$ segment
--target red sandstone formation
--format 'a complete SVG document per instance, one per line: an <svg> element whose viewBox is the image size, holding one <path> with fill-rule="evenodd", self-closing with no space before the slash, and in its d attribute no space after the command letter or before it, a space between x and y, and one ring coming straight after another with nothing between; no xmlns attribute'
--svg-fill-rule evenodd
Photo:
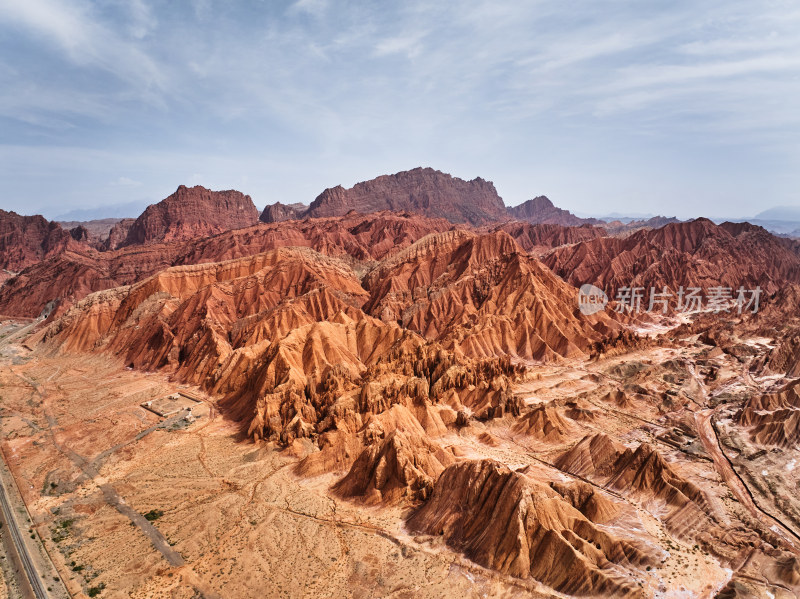
<svg viewBox="0 0 800 599"><path fill-rule="evenodd" d="M124 218L113 225L109 232L107 237L98 249L105 250L113 250L123 246L127 238L131 228L137 219L129 218Z"/></svg>
<svg viewBox="0 0 800 599"><path fill-rule="evenodd" d="M645 502L658 502L670 509L663 521L678 534L694 536L707 527L710 515L709 503L702 491L697 486L680 475L673 468L653 446L643 442L633 450L615 442L603 433L585 436L580 442L557 459L555 465L566 472L582 477Z"/></svg>
<svg viewBox="0 0 800 599"><path fill-rule="evenodd" d="M705 291L714 286L753 289L758 285L767 293L773 293L784 284L800 282L800 259L778 239L760 227L725 224L718 226L706 219L698 219L690 222L671 224L657 230L643 230L624 238L600 238L557 249L542 259L552 270L573 285L592 283L603 289L614 299L619 288L625 286L640 286L648 290L652 286L660 290L666 285L675 293L680 285L701 287Z"/></svg>
<svg viewBox="0 0 800 599"><path fill-rule="evenodd" d="M35 315L58 301L57 310L25 343L53 361L64 351L114 356L131 369L162 372L175 382L200 386L249 439L285 452L269 455L301 476L325 475L310 486L333 505L346 498L351 526L373 531L369 522L355 524L365 503L385 523L402 513L409 530L380 528L382 540L419 545L455 567L478 569L447 552L456 552L497 574L480 573L492 588L549 586L561 595L638 597L662 594L661 584L687 566L716 577L702 592L729 595L746 584L797 587L800 577L785 524L761 518L720 466L705 438L698 439L697 410L716 409L730 428L740 427L776 461L800 440L798 382L771 393L752 392L776 383L760 374L797 375L800 289L797 257L786 243L751 225L694 221L612 238L600 227L496 221L501 202L488 182L464 182L425 168L341 189L327 190L299 221L300 206L267 206L258 225L242 194L183 188L136 220L117 224L103 252L88 229L76 225L48 250L13 233L5 246L31 259L26 269L0 287L0 312ZM575 286L585 278L604 286L631 284L761 285L771 302L761 313L733 319L699 317L661 337L639 338L626 317L604 312L585 317L577 309ZM540 200L523 209L564 219L565 213ZM352 200L360 211L386 206L405 210L359 213L345 205ZM241 199L249 216L238 223L235 208ZM751 497L772 509L767 495ZM742 471L755 452L736 464ZM719 557L719 568L704 560ZM631 353L618 361L607 356Z"/></svg>
<svg viewBox="0 0 800 599"><path fill-rule="evenodd" d="M297 203L287 205L278 202L266 206L259 217L260 222L271 223L297 219L309 208L305 204Z"/></svg>
<svg viewBox="0 0 800 599"><path fill-rule="evenodd" d="M432 535L442 536L449 545L479 564L512 576L538 580L565 594L584 596L638 597L642 595L640 588L622 572L656 562L652 556L635 543L612 536L597 526L559 493L544 484L491 460L477 460L458 463L446 468L435 484L432 498L411 516L408 523L412 530Z"/></svg>
<svg viewBox="0 0 800 599"><path fill-rule="evenodd" d="M512 429L516 432L539 441L554 443L564 442L576 433L575 428L556 406L548 404L540 404L518 420Z"/></svg>
<svg viewBox="0 0 800 599"><path fill-rule="evenodd" d="M430 219L406 213L385 213L362 215L286 223L264 224L228 232L198 240L191 239L126 247L116 251L98 252L86 247L72 247L71 251L58 253L32 266L0 289L0 313L22 316L37 316L51 300L59 302L61 312L91 292L134 283L173 265L205 263L244 257L282 247L293 246L310 247L324 254L362 262L361 269L366 270L373 261L397 252L429 233L450 229L452 225L444 219Z"/></svg>
<svg viewBox="0 0 800 599"><path fill-rule="evenodd" d="M70 231L71 235L76 239L74 229L85 230L85 240L93 247L97 249L107 249L109 236L112 230L123 221L128 221L132 222L136 219L107 218L85 221L59 221L59 225L66 230Z"/></svg>
<svg viewBox="0 0 800 599"><path fill-rule="evenodd" d="M568 211L554 206L551 200L544 196L538 196L519 205L507 208L508 212L513 218L535 224L546 224L566 226L574 226L604 224L596 219L585 219L577 217Z"/></svg>
<svg viewBox="0 0 800 599"><path fill-rule="evenodd" d="M589 225L573 226L565 226L557 224L533 224L522 222L510 222L499 226L491 230L502 230L509 234L523 250L537 256L547 253L554 248L599 238L607 235L605 229Z"/></svg>
<svg viewBox="0 0 800 599"><path fill-rule="evenodd" d="M800 384L796 381L787 385L778 392L752 397L745 403L739 417L739 423L743 426L750 428L753 440L761 445L794 448L800 440Z"/></svg>
<svg viewBox="0 0 800 599"><path fill-rule="evenodd" d="M508 360L490 356L482 360L457 357L392 322L386 323L371 317L361 310L369 295L348 263L305 248L283 248L225 262L169 268L136 284L91 294L42 331L41 337L64 351L102 351L117 355L136 369L164 369L180 380L200 385L222 396L230 414L243 422L252 437L274 439L287 444L299 437L319 438L322 451L314 456L328 468L340 469L347 466L369 437L365 415L382 413L397 403L407 408L426 433L444 432L464 409L484 420L520 411L510 392L508 378L517 371ZM441 405L433 408L426 404L429 399Z"/></svg>
<svg viewBox="0 0 800 599"><path fill-rule="evenodd" d="M674 217L657 216L643 220L635 220L626 222L622 222L618 220L602 223L602 227L611 235L616 236L626 236L640 230L657 229L673 223L682 222Z"/></svg>
<svg viewBox="0 0 800 599"><path fill-rule="evenodd" d="M303 216L319 217L344 215L351 210L361 213L367 213L385 210L406 210L434 218L445 218L454 223L469 223L476 225L505 220L507 216L505 208L492 183L479 178L467 182L430 168L418 168L391 175L384 175L372 180L359 183L348 190L340 186L324 190L313 202Z"/></svg>
<svg viewBox="0 0 800 599"><path fill-rule="evenodd" d="M49 222L41 216L22 216L15 213L0 210L0 270L0 281L6 280L9 276L60 252L68 248L77 248L83 237L80 231L75 231L75 237L55 222Z"/></svg>
<svg viewBox="0 0 800 599"><path fill-rule="evenodd" d="M327 255L363 261L365 265L397 253L428 234L449 230L454 226L444 219L432 219L406 212L380 212L367 215L353 214L342 217L323 218L267 224L231 232L197 241L187 247L177 263L188 264L231 259L286 246L309 247Z"/></svg>
<svg viewBox="0 0 800 599"><path fill-rule="evenodd" d="M111 248L165 241L197 238L252 225L258 222L258 212L250 197L234 190L222 191L210 191L201 186L189 188L182 185L174 193L162 201L147 208L130 227L124 241Z"/></svg>
<svg viewBox="0 0 800 599"><path fill-rule="evenodd" d="M379 265L365 277L364 284L371 294L364 310L387 322L397 322L468 356L506 355L523 360L546 360L561 356L579 356L587 353L593 341L601 339L619 326L604 314L582 317L575 316L575 290L562 282L537 260L522 252L506 232L478 235L465 231L451 231L425 238Z"/></svg>
<svg viewBox="0 0 800 599"><path fill-rule="evenodd" d="M354 463L348 474L333 489L344 497L361 497L368 503L389 503L404 498L426 500L433 491L434 483L446 466L455 462L454 456L426 438L424 430L417 433L408 433L396 429L383 440L366 448Z"/></svg>

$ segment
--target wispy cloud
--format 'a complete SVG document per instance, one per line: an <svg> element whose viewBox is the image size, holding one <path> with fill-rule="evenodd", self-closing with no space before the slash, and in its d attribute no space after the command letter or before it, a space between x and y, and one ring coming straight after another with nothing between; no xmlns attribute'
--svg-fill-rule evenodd
<svg viewBox="0 0 800 599"><path fill-rule="evenodd" d="M0 23L22 28L30 32L40 44L54 46L54 50L59 51L72 63L81 67L98 68L136 85L159 88L165 86L166 78L161 68L149 55L119 32L101 22L93 5L85 2L60 0L26 0L22 3L11 0L0 0ZM128 6L132 35L140 39L154 26L155 20L142 0L133 0Z"/></svg>
<svg viewBox="0 0 800 599"><path fill-rule="evenodd" d="M142 182L124 176L120 177L112 183L113 186L126 187L140 187L142 184Z"/></svg>
<svg viewBox="0 0 800 599"><path fill-rule="evenodd" d="M394 54L402 54L412 58L418 56L422 50L422 41L425 36L425 32L415 32L410 34L398 36L378 41L375 48L375 54L378 56L386 56Z"/></svg>
<svg viewBox="0 0 800 599"><path fill-rule="evenodd" d="M137 39L141 39L152 33L156 29L158 22L150 6L143 0L128 0L127 5L131 20L129 28L133 37Z"/></svg>
<svg viewBox="0 0 800 599"><path fill-rule="evenodd" d="M288 13L304 13L316 17L322 17L328 9L329 4L328 0L296 0L289 8Z"/></svg>

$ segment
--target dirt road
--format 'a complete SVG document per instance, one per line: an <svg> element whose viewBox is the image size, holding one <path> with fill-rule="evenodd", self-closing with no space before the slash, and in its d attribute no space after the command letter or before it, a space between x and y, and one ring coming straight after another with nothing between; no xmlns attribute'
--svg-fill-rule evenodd
<svg viewBox="0 0 800 599"><path fill-rule="evenodd" d="M733 467L730 461L722 450L717 433L712 421L715 410L707 407L695 413L695 421L702 444L711 457L717 471L738 501L758 520L770 530L781 537L794 552L800 555L800 538L796 533L774 517L759 507L753 497L752 493ZM705 385L696 372L694 365L690 365L689 371L694 380L701 400L699 404L703 406L708 406L708 394Z"/></svg>

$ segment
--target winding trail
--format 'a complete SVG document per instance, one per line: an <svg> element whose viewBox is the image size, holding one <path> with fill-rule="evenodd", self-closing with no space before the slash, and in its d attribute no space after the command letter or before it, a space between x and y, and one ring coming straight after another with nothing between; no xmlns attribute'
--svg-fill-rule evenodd
<svg viewBox="0 0 800 599"><path fill-rule="evenodd" d="M695 421L702 444L712 458L716 470L738 501L750 512L752 516L785 541L795 554L800 555L800 536L794 531L779 520L758 506L752 493L746 484L735 470L729 459L722 450L716 429L713 424L713 419L716 409L706 408L695 413ZM698 387L704 406L708 406L708 394L704 384L697 375L694 365L690 365L689 371Z"/></svg>

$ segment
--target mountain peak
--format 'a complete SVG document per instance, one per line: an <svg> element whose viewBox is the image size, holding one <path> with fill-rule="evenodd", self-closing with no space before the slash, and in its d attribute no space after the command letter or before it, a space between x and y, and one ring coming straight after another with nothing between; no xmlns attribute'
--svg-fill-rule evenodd
<svg viewBox="0 0 800 599"><path fill-rule="evenodd" d="M513 217L519 220L526 221L535 224L555 224L565 226L579 226L585 224L603 224L596 219L583 219L578 217L566 210L555 207L551 200L547 197L542 195L527 201L520 205L508 208L508 213Z"/></svg>
<svg viewBox="0 0 800 599"><path fill-rule="evenodd" d="M145 210L130 226L122 242L118 247L161 241L167 241L214 234L233 229L249 226L258 222L258 212L250 197L234 190L212 191L200 185L192 187L180 185L175 192L160 202L149 206Z"/></svg>
<svg viewBox="0 0 800 599"><path fill-rule="evenodd" d="M313 202L305 215L313 217L340 216L352 210L362 213L377 212L383 210L407 210L431 217L441 217L455 223L467 223L478 225L506 219L505 207L493 184L479 177L467 181L428 167L418 167L390 175L383 175L371 180L358 183L348 190L339 185L324 190Z"/></svg>

